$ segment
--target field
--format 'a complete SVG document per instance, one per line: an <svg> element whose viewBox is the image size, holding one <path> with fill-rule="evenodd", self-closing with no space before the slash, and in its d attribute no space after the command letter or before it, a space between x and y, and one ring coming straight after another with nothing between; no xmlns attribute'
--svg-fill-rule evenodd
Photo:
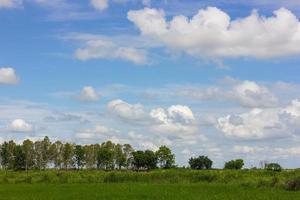
<svg viewBox="0 0 300 200"><path fill-rule="evenodd" d="M290 191L299 189L298 177L300 177L300 171L269 172L262 170L243 170L239 171L225 170L194 171L192 170L156 170L149 172L137 172L123 171L115 172L91 171L56 171L51 171L10 172L0 171L0 199L7 200L20 199L24 200L45 199L87 199L127 200L154 199L160 200L167 199L173 200L194 199L208 200L219 199L228 199L232 200L239 199L276 199L280 200L285 199L289 200L300 199L300 191Z"/></svg>

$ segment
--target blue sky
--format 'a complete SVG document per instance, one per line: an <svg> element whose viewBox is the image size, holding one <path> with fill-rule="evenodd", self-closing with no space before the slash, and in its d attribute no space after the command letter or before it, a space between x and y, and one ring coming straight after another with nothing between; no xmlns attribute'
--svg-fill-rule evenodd
<svg viewBox="0 0 300 200"><path fill-rule="evenodd" d="M293 1L228 1L218 0L204 1L154 0L150 1L134 0L102 0L80 1L55 0L51 1L39 0L0 0L0 95L0 141L12 139L19 141L28 138L36 140L47 135L53 140L57 139L85 144L110 140L122 143L130 143L139 149L155 149L161 145L169 145L176 154L178 164L185 165L188 157L198 155L207 155L215 161L215 167L222 167L226 160L240 157L245 159L247 166L258 166L261 160L276 161L287 167L299 167L300 105L299 57L300 53L300 24L299 19L300 3Z"/></svg>

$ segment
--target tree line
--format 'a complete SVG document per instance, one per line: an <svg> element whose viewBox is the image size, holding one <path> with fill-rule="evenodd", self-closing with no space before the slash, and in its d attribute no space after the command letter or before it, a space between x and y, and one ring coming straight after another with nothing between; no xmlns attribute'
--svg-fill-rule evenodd
<svg viewBox="0 0 300 200"><path fill-rule="evenodd" d="M175 162L175 156L168 147L162 146L156 151L147 150L143 151L139 150L135 151L130 144L116 144L110 141L104 142L100 144L79 145L71 143L62 143L61 141L51 142L47 136L42 140L38 141L24 140L22 144L17 144L12 140L4 143L0 145L0 154L1 168L9 170L30 170L34 169L43 170L48 168L61 169L69 169L73 168L82 169L102 169L106 170L121 169L146 170L154 169L158 167L163 168L170 168L174 166Z"/></svg>
<svg viewBox="0 0 300 200"><path fill-rule="evenodd" d="M143 170L149 170L157 168L165 168L163 169L175 168L175 156L169 148L165 146L161 146L157 151L145 150L146 151L136 150L129 144L116 144L110 141L103 142L102 144L96 144L80 145L72 143L63 143L60 141L51 142L47 136L42 140L36 141L34 142L28 139L24 140L22 144L16 144L13 140L0 144L0 168L7 170L44 170L49 168L54 169L100 169L107 170L120 169ZM213 161L206 156L191 157L188 162L190 168L199 170L212 169ZM237 159L226 162L223 169L242 169L244 162L242 159ZM276 163L270 163L265 166L266 169L277 171L281 171L281 166Z"/></svg>

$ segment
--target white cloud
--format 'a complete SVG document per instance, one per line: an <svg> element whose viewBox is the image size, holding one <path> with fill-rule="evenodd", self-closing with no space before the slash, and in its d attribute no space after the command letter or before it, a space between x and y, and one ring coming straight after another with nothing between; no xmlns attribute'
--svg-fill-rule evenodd
<svg viewBox="0 0 300 200"><path fill-rule="evenodd" d="M19 81L19 79L16 74L14 69L12 68L0 68L0 84L17 84Z"/></svg>
<svg viewBox="0 0 300 200"><path fill-rule="evenodd" d="M78 99L82 101L98 101L100 98L99 94L97 93L93 87L89 86L84 86L82 90L78 96Z"/></svg>
<svg viewBox="0 0 300 200"><path fill-rule="evenodd" d="M150 116L157 122L152 125L152 129L154 132L172 134L176 134L176 136L179 132L181 137L185 134L194 134L198 130L194 123L195 119L193 113L189 107L182 105L173 105L168 108L167 111L165 109L161 108L152 109L150 113Z"/></svg>
<svg viewBox="0 0 300 200"><path fill-rule="evenodd" d="M109 6L108 0L91 0L90 2L92 6L96 9L101 11L107 9Z"/></svg>
<svg viewBox="0 0 300 200"><path fill-rule="evenodd" d="M281 137L290 135L295 134L299 131L300 113L300 100L293 100L291 104L285 107L281 108L272 108L260 109L256 108L248 112L242 114L232 115L228 115L224 117L220 117L217 121L217 128L223 132L225 136L242 139L260 139L276 137Z"/></svg>
<svg viewBox="0 0 300 200"><path fill-rule="evenodd" d="M231 98L235 98L237 100L241 103L241 105L248 107L274 107L277 103L277 97L272 93L265 87L259 85L255 82L246 80L241 83L234 86L233 91L232 90L233 95L230 95Z"/></svg>
<svg viewBox="0 0 300 200"><path fill-rule="evenodd" d="M300 54L300 24L298 19L293 13L286 9L282 8L278 10L274 11L274 16L267 17L259 15L255 10L248 16L243 18L231 19L229 15L220 9L213 7L209 7L205 9L200 9L198 13L191 18L181 15L175 16L169 21L166 19L164 11L150 8L128 12L128 19L134 23L139 29L142 35L152 37L169 49L183 51L198 58L208 57L213 58L240 57L262 58L264 59L282 57Z"/></svg>
<svg viewBox="0 0 300 200"><path fill-rule="evenodd" d="M114 100L108 103L110 104L106 105L110 112L125 120L141 120L145 119L146 115L144 108L141 104L130 104L122 100L118 99L119 100Z"/></svg>
<svg viewBox="0 0 300 200"><path fill-rule="evenodd" d="M147 62L147 56L145 51L141 49L139 49L132 47L121 46L112 41L101 39L96 39L92 40L88 40L86 43L85 47L77 49L75 55L77 59L85 61L85 60L96 59L119 59L128 61L132 62L136 64L146 64Z"/></svg>
<svg viewBox="0 0 300 200"><path fill-rule="evenodd" d="M149 142L143 142L139 145L145 150L149 150L156 151L159 149L158 146L157 146L151 142L147 141Z"/></svg>
<svg viewBox="0 0 300 200"><path fill-rule="evenodd" d="M12 132L32 132L33 130L33 125L32 125L28 123L22 119L16 119L12 121L8 126L8 130Z"/></svg>
<svg viewBox="0 0 300 200"><path fill-rule="evenodd" d="M16 8L22 5L23 1L24 0L0 0L0 9L1 7L4 8Z"/></svg>

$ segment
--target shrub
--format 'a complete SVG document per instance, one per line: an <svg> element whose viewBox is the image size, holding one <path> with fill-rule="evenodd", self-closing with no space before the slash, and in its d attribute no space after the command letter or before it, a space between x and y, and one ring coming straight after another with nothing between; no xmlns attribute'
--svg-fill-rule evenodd
<svg viewBox="0 0 300 200"><path fill-rule="evenodd" d="M297 178L294 178L290 180L289 179L286 183L286 190L293 191L298 191L300 188L300 177L295 177Z"/></svg>
<svg viewBox="0 0 300 200"><path fill-rule="evenodd" d="M266 169L270 171L275 171L279 172L282 171L282 167L277 163L269 163L271 164L267 164L265 168Z"/></svg>
<svg viewBox="0 0 300 200"><path fill-rule="evenodd" d="M225 163L224 169L242 169L242 168L244 165L244 161L241 159L235 159L237 160L232 160Z"/></svg>

